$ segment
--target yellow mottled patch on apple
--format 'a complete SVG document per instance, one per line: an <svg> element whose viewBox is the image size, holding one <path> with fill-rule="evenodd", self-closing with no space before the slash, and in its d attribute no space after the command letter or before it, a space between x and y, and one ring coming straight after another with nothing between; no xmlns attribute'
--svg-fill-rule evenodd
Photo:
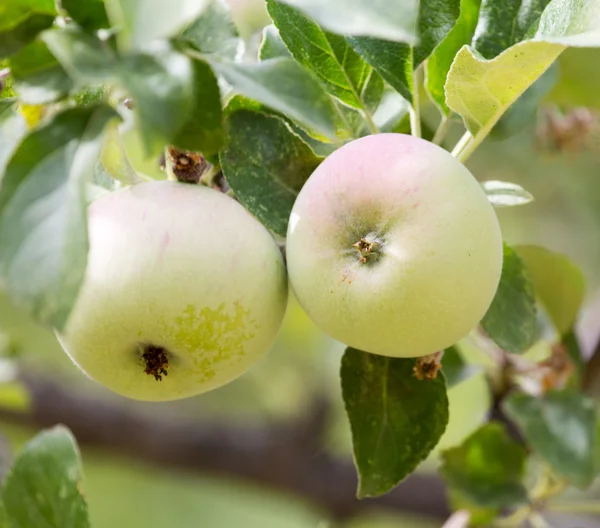
<svg viewBox="0 0 600 528"><path fill-rule="evenodd" d="M171 325L165 325L163 331L166 336L189 354L189 359L198 365L205 381L212 379L215 374L215 367L222 362L241 361L245 353L245 344L255 336L255 332L260 327L250 316L250 312L243 307L241 303L237 302L229 310L223 302L216 310L206 307L200 309L189 303Z"/></svg>

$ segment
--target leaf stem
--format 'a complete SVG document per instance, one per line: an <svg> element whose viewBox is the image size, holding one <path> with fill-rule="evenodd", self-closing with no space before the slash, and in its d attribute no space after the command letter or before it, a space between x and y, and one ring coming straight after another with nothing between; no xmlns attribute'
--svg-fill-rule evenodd
<svg viewBox="0 0 600 528"><path fill-rule="evenodd" d="M372 135L373 134L378 134L379 130L377 126L373 120L372 116L369 111L365 109L362 113Z"/></svg>
<svg viewBox="0 0 600 528"><path fill-rule="evenodd" d="M437 145L441 145L445 139L450 129L451 125L451 120L448 116L444 115L441 120L432 139L432 143Z"/></svg>
<svg viewBox="0 0 600 528"><path fill-rule="evenodd" d="M455 146L451 154L455 157L460 161L464 163L468 157L473 151L477 146L475 143L475 137L467 130Z"/></svg>
<svg viewBox="0 0 600 528"><path fill-rule="evenodd" d="M413 73L413 85L412 104L410 108L410 115L411 135L417 137L421 138L421 127L420 104L419 90L420 88L420 68L417 68Z"/></svg>

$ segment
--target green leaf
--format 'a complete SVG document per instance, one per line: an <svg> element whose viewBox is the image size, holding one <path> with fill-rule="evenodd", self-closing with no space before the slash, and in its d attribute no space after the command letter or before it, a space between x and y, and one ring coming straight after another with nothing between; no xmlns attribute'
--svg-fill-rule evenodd
<svg viewBox="0 0 600 528"><path fill-rule="evenodd" d="M342 360L341 373L342 393L351 427L355 462L359 475L358 498L373 497L388 492L416 468L419 463L425 459L438 442L445 430L448 420L448 402L444 377L440 375L435 379L418 380L413 373L415 359L385 357L347 348Z"/></svg>
<svg viewBox="0 0 600 528"><path fill-rule="evenodd" d="M449 72L446 87L446 102L449 108L462 116L466 126L473 136L487 134L503 114L537 78L541 76L562 51L564 46L542 42L533 42L527 41L515 45L491 60L486 60L468 46L464 46L456 56Z"/></svg>
<svg viewBox="0 0 600 528"><path fill-rule="evenodd" d="M134 111L139 123L139 128L147 155L159 154L167 143L184 149L200 151L207 155L214 154L221 147L223 139L220 96L217 81L209 66L205 63L172 50L166 43L156 43L152 53L136 54L125 57L121 66L121 79L135 102Z"/></svg>
<svg viewBox="0 0 600 528"><path fill-rule="evenodd" d="M68 109L56 115L53 120L31 132L18 147L8 165L0 190L0 245L3 249L0 255L0 269L8 292L14 302L22 306L39 321L61 329L66 322L84 276L87 258L87 240L85 194L86 179L91 175L99 155L101 134L107 122L118 115L109 107L100 105L96 107Z"/></svg>
<svg viewBox="0 0 600 528"><path fill-rule="evenodd" d="M460 14L454 26L433 52L426 63L426 87L431 97L444 115L450 115L450 110L446 103L445 89L444 88L449 71L455 56L463 45L470 43L474 34L478 19L481 0L462 0L460 6Z"/></svg>
<svg viewBox="0 0 600 528"><path fill-rule="evenodd" d="M578 486L585 487L590 484L594 476L594 468L596 433L596 413L594 401L581 393L569 390L551 391L538 398L524 393L513 393L504 402L505 413L518 425L531 448L548 463L557 473Z"/></svg>
<svg viewBox="0 0 600 528"><path fill-rule="evenodd" d="M263 28L261 43L259 47L259 59L262 61L273 58L284 57L291 57L290 53L280 36L277 28L272 24Z"/></svg>
<svg viewBox="0 0 600 528"><path fill-rule="evenodd" d="M36 39L11 57L10 62L14 90L18 93L21 102L34 105L45 104L52 102L65 96L72 89L72 81L68 75L42 41Z"/></svg>
<svg viewBox="0 0 600 528"><path fill-rule="evenodd" d="M169 143L180 148L193 151L198 151L207 156L215 154L223 147L224 137L220 92L217 79L210 66L201 60L192 60L193 75L192 84L193 89L192 96L192 105L188 116L182 127Z"/></svg>
<svg viewBox="0 0 600 528"><path fill-rule="evenodd" d="M440 2L433 0L424 0L419 3L419 8L417 26L419 41L414 47L400 43L366 37L352 37L348 39L352 47L393 87L408 100L412 102L413 81L412 74L431 54L438 44L442 42L457 21L460 9L460 0L447 0Z"/></svg>
<svg viewBox="0 0 600 528"><path fill-rule="evenodd" d="M57 426L39 434L25 445L16 458L6 478L2 492L4 515L9 528L35 527L40 528L89 528L87 505L79 489L82 476L80 456L75 440L70 432L63 426Z"/></svg>
<svg viewBox="0 0 600 528"><path fill-rule="evenodd" d="M211 0L105 0L105 6L112 26L120 28L117 34L119 47L123 51L146 51L148 45L154 41L168 38L174 36L187 25L200 16Z"/></svg>
<svg viewBox="0 0 600 528"><path fill-rule="evenodd" d="M397 3L392 3L386 0L282 0L282 2L293 6L312 17L321 26L335 33L346 35L353 35L370 36L399 42L416 43L418 39L416 31L416 25L418 13L419 0L403 0Z"/></svg>
<svg viewBox="0 0 600 528"><path fill-rule="evenodd" d="M500 514L500 508L489 508L478 506L466 498L456 490L451 488L447 490L449 505L452 511L465 510L469 512L470 516L469 523L475 527L492 526Z"/></svg>
<svg viewBox="0 0 600 528"><path fill-rule="evenodd" d="M110 27L110 23L108 19L103 0L60 0L61 6L78 25L85 30L90 32Z"/></svg>
<svg viewBox="0 0 600 528"><path fill-rule="evenodd" d="M493 180L489 180L482 183L482 186L490 202L496 208L508 207L524 205L533 201L534 197L519 185L514 183Z"/></svg>
<svg viewBox="0 0 600 528"><path fill-rule="evenodd" d="M347 105L359 109L364 109L364 104L361 95L370 77L372 69L357 53L353 51L343 37L325 31L312 20L297 10L273 0L267 0L268 11L279 31L280 36L295 59L301 64L314 72L329 93Z"/></svg>
<svg viewBox="0 0 600 528"><path fill-rule="evenodd" d="M536 294L552 320L559 334L564 335L572 329L583 303L585 295L585 277L579 268L566 256L539 246L528 245L514 246L514 248L524 263L529 271Z"/></svg>
<svg viewBox="0 0 600 528"><path fill-rule="evenodd" d="M502 273L498 289L490 307L481 322L483 328L491 339L503 350L513 353L521 353L530 348L536 341L538 333L535 299L533 286L527 270L523 262L514 249L505 244Z"/></svg>
<svg viewBox="0 0 600 528"><path fill-rule="evenodd" d="M490 133L490 137L496 139L505 139L523 131L527 126L536 122L538 108L540 103L553 87L556 82L558 75L558 69L556 61L514 102L502 116L492 129Z"/></svg>
<svg viewBox="0 0 600 528"><path fill-rule="evenodd" d="M532 39L517 43L490 60L486 60L480 53L468 46L462 47L451 66L446 85L446 102L449 108L462 116L470 133L479 138L485 137L508 107L547 69L567 46L600 46L600 0L552 0L541 15L536 32L526 35Z"/></svg>
<svg viewBox="0 0 600 528"><path fill-rule="evenodd" d="M461 354L456 347L452 346L444 351L442 362L442 369L448 387L454 386L476 374L482 370L480 366L467 364L464 360Z"/></svg>
<svg viewBox="0 0 600 528"><path fill-rule="evenodd" d="M551 0L514 0L502 2L495 0L482 0L480 9L479 20L472 43L472 47L487 59L491 59L513 45L525 39L526 35L537 28L542 13Z"/></svg>
<svg viewBox="0 0 600 528"><path fill-rule="evenodd" d="M102 83L114 78L118 72L116 55L107 43L100 41L97 37L88 34L77 27L51 29L45 32L40 36L52 53L68 73L78 84L83 85L90 83Z"/></svg>
<svg viewBox="0 0 600 528"><path fill-rule="evenodd" d="M130 162L120 135L118 122L111 122L106 127L101 154L101 165L104 170L107 177L110 183L114 184L115 180L123 183L127 185L138 183L141 179ZM96 171L95 176L99 176L98 171Z"/></svg>
<svg viewBox="0 0 600 528"><path fill-rule="evenodd" d="M12 55L35 39L38 33L51 26L57 14L53 0L7 0L0 3L0 58Z"/></svg>
<svg viewBox="0 0 600 528"><path fill-rule="evenodd" d="M440 472L452 492L456 492L474 505L485 508L497 508L514 506L527 501L527 492L523 483L527 454L524 448L510 438L503 427L499 423L491 422L481 427L460 446L444 451L441 456L442 462Z"/></svg>
<svg viewBox="0 0 600 528"><path fill-rule="evenodd" d="M309 146L295 133L285 121L278 117L251 110L240 109L229 114L226 122L228 133L226 147L220 152L220 161L223 172L237 199L268 228L278 234L285 237L289 218L296 196L304 183L323 159L314 154Z"/></svg>
<svg viewBox="0 0 600 528"><path fill-rule="evenodd" d="M0 183L2 182L2 178L7 164L20 142L27 132L27 124L23 116L16 110L16 100L8 99L2 99L0 102Z"/></svg>
<svg viewBox="0 0 600 528"><path fill-rule="evenodd" d="M267 60L257 64L238 64L210 61L213 67L237 92L266 106L284 114L309 130L317 133L324 137L333 140L337 140L334 109L330 99L313 76L291 59L283 58L276 58Z"/></svg>
<svg viewBox="0 0 600 528"><path fill-rule="evenodd" d="M377 39L370 37L347 37L347 41L354 50L369 64L399 93L410 102L412 102L412 86L413 82L412 71L412 59L411 48L404 44Z"/></svg>
<svg viewBox="0 0 600 528"><path fill-rule="evenodd" d="M239 37L237 29L232 20L229 6L222 0L210 0L209 4L199 17L186 27L179 38L179 40L191 45L197 50L203 53L216 55L233 60L237 58L243 51L244 46L243 42Z"/></svg>
<svg viewBox="0 0 600 528"><path fill-rule="evenodd" d="M421 0L419 4L418 26L419 42L413 47L413 56L412 61L414 69L418 68L432 53L437 46L443 41L456 23L459 17L461 4L460 0Z"/></svg>
<svg viewBox="0 0 600 528"><path fill-rule="evenodd" d="M378 128L382 132L410 133L410 116L409 118L410 105L407 100L394 91L389 91L383 95L381 103L373 115L374 122Z"/></svg>

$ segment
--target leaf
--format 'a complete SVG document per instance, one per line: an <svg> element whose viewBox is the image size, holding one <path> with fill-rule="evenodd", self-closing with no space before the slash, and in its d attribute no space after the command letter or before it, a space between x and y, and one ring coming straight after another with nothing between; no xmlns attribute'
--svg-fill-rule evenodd
<svg viewBox="0 0 600 528"><path fill-rule="evenodd" d="M259 47L259 59L262 61L273 58L284 57L290 57L291 55L280 36L277 28L271 24L263 28L261 43Z"/></svg>
<svg viewBox="0 0 600 528"><path fill-rule="evenodd" d="M429 94L440 110L446 116L450 115L450 110L446 104L446 99L444 87L451 66L454 58L462 46L471 42L478 21L480 0L462 0L460 6L460 14L454 26L431 54L426 65L426 80L425 84Z"/></svg>
<svg viewBox="0 0 600 528"><path fill-rule="evenodd" d="M513 247L519 256L526 265L532 280L535 292L551 318L559 334L565 335L572 329L583 303L585 295L585 277L579 268L566 256L539 246L529 245L522 245Z"/></svg>
<svg viewBox="0 0 600 528"><path fill-rule="evenodd" d="M378 496L388 492L416 468L419 463L425 459L438 442L445 430L448 420L448 402L444 377L440 375L435 379L418 380L413 373L415 359L385 357L347 348L342 360L341 373L342 393L351 427L355 462L359 475L359 485L357 494L359 498Z"/></svg>
<svg viewBox="0 0 600 528"><path fill-rule="evenodd" d="M357 53L353 51L343 37L325 31L312 20L293 8L272 0L267 0L267 7L270 15L279 31L280 36L295 59L301 64L315 73L329 93L347 105L362 110L364 106L361 95L370 77L372 69Z"/></svg>
<svg viewBox="0 0 600 528"><path fill-rule="evenodd" d="M8 99L2 99L0 102L0 184L1 184L6 165L14 153L20 142L27 132L27 124L23 116L16 110L16 101Z"/></svg>
<svg viewBox="0 0 600 528"><path fill-rule="evenodd" d="M508 107L547 69L567 46L600 46L600 0L552 0L541 15L535 32L527 36L532 38L521 42L510 47L491 60L486 60L479 52L465 45L456 56L448 75L446 86L446 102L449 108L462 116L469 131L473 136L485 137Z"/></svg>
<svg viewBox="0 0 600 528"><path fill-rule="evenodd" d="M415 43L417 39L416 28L419 0L404 0L392 3L386 0L282 0L282 2L295 7L313 18L318 24L332 32L344 35L370 36L400 42Z"/></svg>
<svg viewBox="0 0 600 528"><path fill-rule="evenodd" d="M558 75L558 69L556 61L514 102L502 116L492 129L490 133L490 137L496 139L505 139L523 131L529 125L536 122L537 113L540 103L552 88L556 82Z"/></svg>
<svg viewBox="0 0 600 528"><path fill-rule="evenodd" d="M442 464L439 471L452 492L457 493L467 501L484 508L498 508L514 506L527 501L527 492L523 483L527 454L525 449L509 437L502 425L494 421L484 425L469 437L462 445L445 451L441 454Z"/></svg>
<svg viewBox="0 0 600 528"><path fill-rule="evenodd" d="M278 234L285 237L289 217L296 197L302 186L323 159L312 152L310 148L281 118L250 110L240 109L229 114L227 120L227 129L228 133L226 147L220 152L220 161L223 172L237 199L268 228Z"/></svg>
<svg viewBox="0 0 600 528"><path fill-rule="evenodd" d="M137 174L128 157L119 132L119 122L112 122L107 125L104 138L101 154L101 164L112 184L116 180L128 185L134 184L140 182L141 178ZM95 176L99 175L96 171Z"/></svg>
<svg viewBox="0 0 600 528"><path fill-rule="evenodd" d="M72 89L72 81L68 75L42 41L36 40L23 48L11 57L10 62L14 90L18 93L21 102L34 105L50 103L65 96Z"/></svg>
<svg viewBox="0 0 600 528"><path fill-rule="evenodd" d="M483 181L482 186L489 200L494 207L498 208L524 205L533 201L534 197L519 185L514 183L493 180Z"/></svg>
<svg viewBox="0 0 600 528"><path fill-rule="evenodd" d="M410 102L412 102L412 86L413 82L412 71L411 48L406 45L395 42L386 41L369 37L347 37L347 41L354 50L369 64L399 93Z"/></svg>
<svg viewBox="0 0 600 528"><path fill-rule="evenodd" d="M68 109L54 116L53 120L31 132L15 151L7 167L0 191L0 269L8 292L14 302L22 306L39 321L60 329L64 326L84 275L87 257L87 239L85 197L86 179L91 175L100 150L100 136L107 122L118 115L109 107L101 105L94 107Z"/></svg>
<svg viewBox="0 0 600 528"><path fill-rule="evenodd" d="M594 476L594 466L596 435L596 413L594 401L581 393L570 390L550 391L538 398L524 393L513 393L504 402L505 413L518 425L531 448L548 463L554 471L579 487L588 487Z"/></svg>
<svg viewBox="0 0 600 528"><path fill-rule="evenodd" d="M182 33L179 40L193 46L196 50L208 54L214 54L234 61L243 52L244 46L243 42L239 37L237 29L231 18L231 13L228 5L222 0L210 0L208 5L199 17L188 25Z"/></svg>
<svg viewBox="0 0 600 528"><path fill-rule="evenodd" d="M90 32L96 31L100 29L106 29L110 27L110 23L108 19L103 0L61 0L61 6L76 23L83 29Z"/></svg>
<svg viewBox="0 0 600 528"><path fill-rule="evenodd" d="M442 369L448 388L452 387L467 379L481 371L481 367L476 365L470 365L466 363L457 348L453 346L444 351L442 362Z"/></svg>
<svg viewBox="0 0 600 528"><path fill-rule="evenodd" d="M502 273L498 289L490 307L481 322L482 327L491 339L503 350L513 353L520 353L526 351L535 343L538 333L535 299L533 286L525 265L514 249L505 244Z"/></svg>
<svg viewBox="0 0 600 528"><path fill-rule="evenodd" d="M161 152L167 143L189 150L200 151L207 155L217 152L223 141L220 94L216 78L207 64L172 50L166 43L156 43L152 53L130 55L124 58L120 71L122 81L135 102L134 111L139 123L139 128L147 155L153 155Z"/></svg>
<svg viewBox="0 0 600 528"><path fill-rule="evenodd" d="M257 64L236 64L209 60L214 69L239 93L286 115L308 129L332 140L337 140L333 105L327 95L317 81L305 70L291 59L283 58L276 58L267 60Z"/></svg>
<svg viewBox="0 0 600 528"><path fill-rule="evenodd" d="M53 0L7 0L0 3L0 58L9 56L15 53L35 39L38 33L51 26L57 14Z"/></svg>
<svg viewBox="0 0 600 528"><path fill-rule="evenodd" d="M193 75L192 84L193 89L192 96L192 105L188 117L176 135L168 142L175 146L183 149L202 152L206 157L215 154L222 148L224 140L224 133L222 119L221 97L217 80L210 66L205 62L198 60L192 60Z"/></svg>
<svg viewBox="0 0 600 528"><path fill-rule="evenodd" d="M406 99L395 92L389 91L383 95L381 103L373 115L374 122L378 128L382 132L410 133L409 112L410 106Z"/></svg>
<svg viewBox="0 0 600 528"><path fill-rule="evenodd" d="M491 60L486 60L468 46L464 46L456 56L449 72L446 87L446 102L449 108L462 116L466 126L473 136L487 134L505 111L550 65L564 49L562 45L528 41L517 44Z"/></svg>
<svg viewBox="0 0 600 528"><path fill-rule="evenodd" d="M449 505L452 511L465 510L469 512L471 525L475 527L484 526L492 526L500 514L500 508L489 508L478 506L474 504L457 491L451 488L447 490Z"/></svg>
<svg viewBox="0 0 600 528"><path fill-rule="evenodd" d="M112 79L118 74L118 64L116 55L108 45L92 35L88 34L78 28L70 27L68 28L57 28L45 32L40 36L52 53L75 82L82 85L90 83L102 83Z"/></svg>
<svg viewBox="0 0 600 528"><path fill-rule="evenodd" d="M89 528L87 505L79 489L82 476L79 452L73 435L63 426L57 426L39 434L25 445L16 458L6 478L2 492L4 516L9 528L33 527L40 528Z"/></svg>
<svg viewBox="0 0 600 528"><path fill-rule="evenodd" d="M457 21L460 9L460 0L447 0L440 2L433 0L424 0L419 3L417 26L419 41L412 48L411 45L366 37L352 37L348 39L352 47L393 87L410 102L412 102L413 81L412 74L431 54L438 44L442 42Z"/></svg>
<svg viewBox="0 0 600 528"><path fill-rule="evenodd" d="M499 2L495 0L482 0L480 10L479 19L472 43L472 47L487 59L491 59L513 45L525 39L531 28L535 29L545 8L551 0L513 0L506 2Z"/></svg>
<svg viewBox="0 0 600 528"><path fill-rule="evenodd" d="M119 48L123 51L146 51L149 44L156 40L164 39L174 36L187 25L200 16L211 0L105 0L105 5L112 27L117 27L121 30L117 34Z"/></svg>

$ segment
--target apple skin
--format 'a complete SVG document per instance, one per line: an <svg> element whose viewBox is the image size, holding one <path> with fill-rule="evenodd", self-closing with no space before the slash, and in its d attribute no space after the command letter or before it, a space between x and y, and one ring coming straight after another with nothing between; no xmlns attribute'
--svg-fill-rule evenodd
<svg viewBox="0 0 600 528"><path fill-rule="evenodd" d="M64 331L58 334L60 343L71 358L89 377L117 393L137 400L162 401L184 398L216 388L239 376L260 359L271 346L281 326L287 303L287 278L281 252L268 231L237 202L221 193L203 186L161 181L138 184L100 198L89 207L88 219L90 248L85 279ZM168 374L159 381L144 371L146 365L141 355L146 345L165 348L168 359Z"/></svg>
<svg viewBox="0 0 600 528"><path fill-rule="evenodd" d="M485 314L496 292L502 268L502 238L497 217L482 188L467 169L446 151L430 142L402 134L377 134L352 141L331 154L312 174L297 197L289 221L286 251L288 272L292 287L301 305L318 326L337 340L361 350L392 357L416 357L434 353L452 345L469 333ZM363 238L379 243L373 253L366 256L353 246Z"/></svg>

